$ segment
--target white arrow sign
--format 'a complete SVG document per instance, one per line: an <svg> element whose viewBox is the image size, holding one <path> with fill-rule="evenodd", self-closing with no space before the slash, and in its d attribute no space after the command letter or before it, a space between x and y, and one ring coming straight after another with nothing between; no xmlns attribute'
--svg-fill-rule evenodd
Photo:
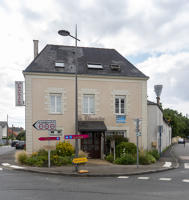
<svg viewBox="0 0 189 200"><path fill-rule="evenodd" d="M56 120L39 120L33 124L33 127L37 129L38 130L55 130L56 128Z"/></svg>

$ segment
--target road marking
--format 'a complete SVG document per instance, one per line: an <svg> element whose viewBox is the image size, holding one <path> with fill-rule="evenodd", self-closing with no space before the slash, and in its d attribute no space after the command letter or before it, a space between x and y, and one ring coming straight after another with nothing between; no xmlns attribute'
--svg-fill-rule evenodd
<svg viewBox="0 0 189 200"><path fill-rule="evenodd" d="M149 177L139 177L136 179L143 180L149 180L151 178Z"/></svg>
<svg viewBox="0 0 189 200"><path fill-rule="evenodd" d="M189 163L184 163L184 167L185 169L189 169Z"/></svg>
<svg viewBox="0 0 189 200"><path fill-rule="evenodd" d="M10 164L8 163L2 163L3 166L10 166Z"/></svg>
<svg viewBox="0 0 189 200"><path fill-rule="evenodd" d="M1 171L4 169L0 168L0 172Z"/></svg>
<svg viewBox="0 0 189 200"><path fill-rule="evenodd" d="M127 176L118 176L119 179L126 179L130 177Z"/></svg>
<svg viewBox="0 0 189 200"><path fill-rule="evenodd" d="M24 167L22 167L14 165L10 165L11 168L20 169L24 169Z"/></svg>
<svg viewBox="0 0 189 200"><path fill-rule="evenodd" d="M167 167L167 168L171 167L172 163L173 162L165 162L165 165L164 163L163 167Z"/></svg>
<svg viewBox="0 0 189 200"><path fill-rule="evenodd" d="M159 178L160 181L171 181L173 179L171 178Z"/></svg>
<svg viewBox="0 0 189 200"><path fill-rule="evenodd" d="M189 183L189 179L183 179L182 182Z"/></svg>

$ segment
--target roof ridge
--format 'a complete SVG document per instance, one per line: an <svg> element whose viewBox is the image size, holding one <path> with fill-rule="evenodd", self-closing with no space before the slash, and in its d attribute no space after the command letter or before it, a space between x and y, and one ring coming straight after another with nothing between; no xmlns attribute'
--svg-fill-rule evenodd
<svg viewBox="0 0 189 200"><path fill-rule="evenodd" d="M88 47L80 46L76 46L79 48L85 48L98 49L103 49L110 50L114 50L117 51L113 48L107 48L93 47ZM58 45L52 44L48 44L45 46L55 46L62 47L60 46L65 47L71 47L75 48L75 46L70 45L72 46L66 45L60 45L56 44Z"/></svg>

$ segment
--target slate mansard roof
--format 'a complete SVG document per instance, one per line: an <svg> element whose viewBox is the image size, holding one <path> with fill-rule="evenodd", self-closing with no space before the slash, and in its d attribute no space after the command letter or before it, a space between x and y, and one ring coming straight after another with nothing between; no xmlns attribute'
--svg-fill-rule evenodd
<svg viewBox="0 0 189 200"><path fill-rule="evenodd" d="M113 49L96 48L84 47L78 47L77 50L78 74L87 75L93 75L116 76L122 76L139 78L148 79L148 77L140 71L132 64L115 50ZM47 73L54 73L71 74L75 73L75 47L71 46L47 45L40 53L24 71L24 72ZM94 69L88 68L88 64L101 64L103 68L101 69ZM55 67L56 62L64 62L64 67ZM115 65L121 68L118 70L112 69L110 65Z"/></svg>

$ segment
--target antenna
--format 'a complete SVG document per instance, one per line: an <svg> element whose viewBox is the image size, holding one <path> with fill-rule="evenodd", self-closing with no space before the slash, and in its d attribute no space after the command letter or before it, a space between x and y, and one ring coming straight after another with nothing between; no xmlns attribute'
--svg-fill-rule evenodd
<svg viewBox="0 0 189 200"><path fill-rule="evenodd" d="M156 94L157 103L159 106L160 102L160 96L162 91L163 85L154 85L154 90Z"/></svg>

